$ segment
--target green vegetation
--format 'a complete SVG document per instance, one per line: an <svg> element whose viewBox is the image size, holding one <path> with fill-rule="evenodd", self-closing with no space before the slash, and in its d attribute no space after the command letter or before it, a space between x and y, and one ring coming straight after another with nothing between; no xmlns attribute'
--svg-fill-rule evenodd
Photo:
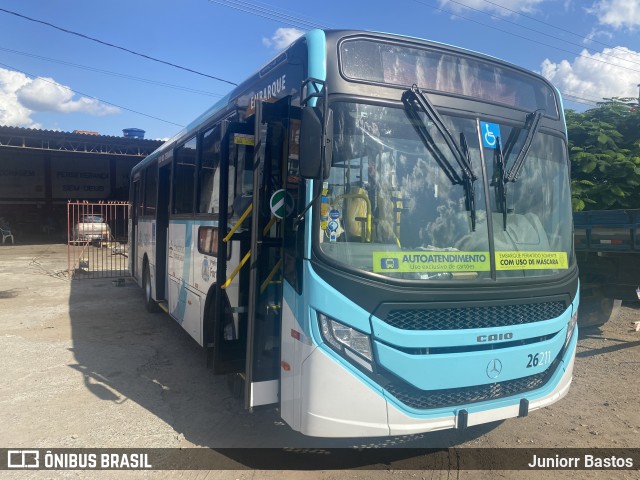
<svg viewBox="0 0 640 480"><path fill-rule="evenodd" d="M640 208L640 109L635 98L610 98L595 108L580 114L570 109L565 112L567 122L571 168L572 203L574 211L625 208Z"/></svg>

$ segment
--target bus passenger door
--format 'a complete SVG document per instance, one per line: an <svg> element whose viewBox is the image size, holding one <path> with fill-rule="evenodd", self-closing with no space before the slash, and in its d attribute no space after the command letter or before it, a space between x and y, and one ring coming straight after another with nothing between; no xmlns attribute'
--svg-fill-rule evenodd
<svg viewBox="0 0 640 480"><path fill-rule="evenodd" d="M248 283L248 266L241 261L250 249L251 236L249 230L251 220L249 214L242 216L251 204L250 191L243 193L244 185L251 181L251 167L253 156L253 122L221 122L221 159L219 167L219 175L215 176L218 218L216 268L216 283L214 287L214 294L205 313L204 326L204 344L207 348L207 366L214 369L214 374L244 374L245 369ZM248 180L243 179L249 174Z"/></svg>
<svg viewBox="0 0 640 480"><path fill-rule="evenodd" d="M128 222L128 242L129 248L128 267L132 277L141 280L142 272L138 272L137 260L138 256L137 252L138 232L138 226L139 206L142 202L142 177L139 171L134 178L132 191L131 192L131 198Z"/></svg>
<svg viewBox="0 0 640 480"><path fill-rule="evenodd" d="M155 259L156 301L161 302L167 300L167 287L168 283L167 268L167 242L169 222L169 207L171 183L171 164L172 156L170 155L159 163L158 190L157 207L155 229L152 225L152 245L155 240Z"/></svg>
<svg viewBox="0 0 640 480"><path fill-rule="evenodd" d="M275 192L283 190L289 102L288 98L273 104L256 103L255 114L245 122L228 124L222 142L222 158L229 160L221 162L220 173L221 180L217 279L219 279L215 301L215 314L208 317L208 360L215 373L237 373L234 380L244 387L245 408L275 403L279 401L280 339L282 294L282 228L280 220L271 212L270 201ZM226 334L233 315L236 319L233 340ZM233 261L227 261L229 246L234 250ZM231 294L235 288L237 292L237 304ZM233 202L232 215L227 204ZM235 183L231 180L235 172Z"/></svg>
<svg viewBox="0 0 640 480"><path fill-rule="evenodd" d="M251 221L251 245L250 255L247 338L244 402L246 408L279 402L282 292L282 244L283 219L290 210L285 191L285 161L287 157L288 121L290 105L290 96L274 103L256 101L255 120L255 143L253 163L253 211Z"/></svg>

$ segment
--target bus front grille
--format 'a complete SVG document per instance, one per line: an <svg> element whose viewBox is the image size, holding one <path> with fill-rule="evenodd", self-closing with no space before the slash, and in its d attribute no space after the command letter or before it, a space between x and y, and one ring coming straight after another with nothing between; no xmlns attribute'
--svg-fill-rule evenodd
<svg viewBox="0 0 640 480"><path fill-rule="evenodd" d="M388 393L407 406L419 410L423 410L464 405L522 394L542 387L547 383L560 363L561 354L546 371L526 377L489 384L466 387L435 390L422 390L400 380L389 383L384 387Z"/></svg>
<svg viewBox="0 0 640 480"><path fill-rule="evenodd" d="M548 302L499 305L425 309L395 309L390 311L383 321L396 328L404 330L456 330L498 327L520 325L547 320L559 317L567 309L564 301L550 301Z"/></svg>

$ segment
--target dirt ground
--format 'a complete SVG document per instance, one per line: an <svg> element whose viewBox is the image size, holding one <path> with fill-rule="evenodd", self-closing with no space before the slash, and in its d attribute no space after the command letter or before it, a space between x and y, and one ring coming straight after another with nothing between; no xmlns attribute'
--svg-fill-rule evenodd
<svg viewBox="0 0 640 480"><path fill-rule="evenodd" d="M506 448L640 448L640 333L632 330L632 322L640 320L640 305L624 305L618 317L600 329L581 332L572 386L567 397L548 408L521 418L463 431L451 431L387 440L365 439L356 444L308 438L291 431L280 419L275 408L247 413L230 394L225 381L207 370L201 348L166 314L148 314L144 308L141 289L130 280L118 287L110 279L70 280L67 274L67 245L0 246L0 439L0 448L59 448L82 447L107 448L170 448L207 447L213 449L235 447L241 450L216 450L226 469L128 472L100 471L0 471L0 478L156 478L201 479L409 479L510 478L533 479L550 476L554 478L640 478L640 471L462 471L455 460L444 460L433 469L423 470L425 448L480 448L487 457ZM244 447L282 447L303 455L327 455L326 447L355 446L378 448L379 456L360 455L349 470L310 469L306 470L266 470L260 459L241 455Z"/></svg>

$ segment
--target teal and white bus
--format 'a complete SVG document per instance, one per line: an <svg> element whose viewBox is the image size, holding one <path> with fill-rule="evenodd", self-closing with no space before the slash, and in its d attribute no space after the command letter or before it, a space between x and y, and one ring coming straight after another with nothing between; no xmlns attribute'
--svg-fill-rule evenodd
<svg viewBox="0 0 640 480"><path fill-rule="evenodd" d="M389 436L465 427L527 414L562 399L570 387L577 339L578 275L573 248L567 138L560 93L542 76L488 56L416 38L370 32L313 30L307 33L135 167L131 187L131 272L143 289L148 310L165 309L207 353L208 364L218 373L242 378L245 408L274 404L290 427L307 435L325 437Z"/></svg>

